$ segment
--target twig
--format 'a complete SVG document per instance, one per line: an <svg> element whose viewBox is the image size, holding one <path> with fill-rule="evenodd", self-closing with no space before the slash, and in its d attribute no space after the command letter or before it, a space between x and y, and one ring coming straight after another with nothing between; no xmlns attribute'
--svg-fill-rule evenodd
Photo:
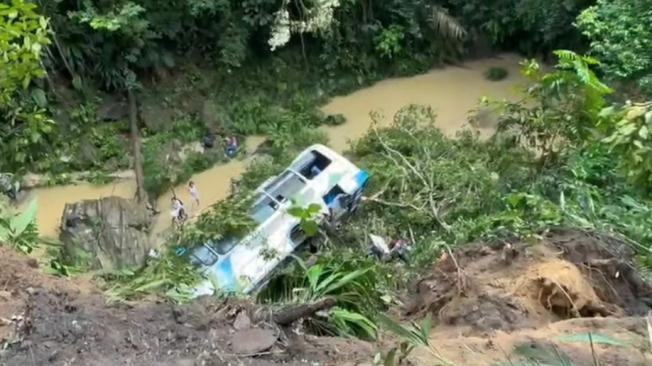
<svg viewBox="0 0 652 366"><path fill-rule="evenodd" d="M446 243L445 246L447 250L447 251L456 267L457 271L457 280L458 294L462 294L464 292L465 284L464 277L464 273L450 248Z"/></svg>
<svg viewBox="0 0 652 366"><path fill-rule="evenodd" d="M592 334L590 331L588 334L591 350L594 366L599 366L600 364L597 357L594 347L594 344L592 338Z"/></svg>
<svg viewBox="0 0 652 366"><path fill-rule="evenodd" d="M399 203L386 201L378 198L368 197L362 197L362 201L365 202L372 202L384 205L389 206L404 208L410 208L416 211L420 211L423 210L413 204L403 203Z"/></svg>
<svg viewBox="0 0 652 366"><path fill-rule="evenodd" d="M379 142L387 152L397 155L409 169L415 175L419 178L425 187L428 187L429 191L428 197L428 201L434 218L441 227L450 232L451 227L442 220L441 218L432 194L434 185L431 177L430 181L426 179L424 175L420 173L412 163L400 152L392 148L383 140L375 127L372 129ZM397 160L389 154L385 154L398 166L401 167Z"/></svg>

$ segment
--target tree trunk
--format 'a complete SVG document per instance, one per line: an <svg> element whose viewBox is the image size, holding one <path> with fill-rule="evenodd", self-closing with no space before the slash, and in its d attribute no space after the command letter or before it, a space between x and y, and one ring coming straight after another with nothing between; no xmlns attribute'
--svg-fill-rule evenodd
<svg viewBox="0 0 652 366"><path fill-rule="evenodd" d="M283 326L288 325L299 319L312 315L318 311L333 307L336 303L335 299L328 297L316 302L291 306L278 310L272 317L273 321L278 324Z"/></svg>
<svg viewBox="0 0 652 366"><path fill-rule="evenodd" d="M128 93L129 115L132 145L134 161L134 170L136 178L137 187L136 196L138 202L147 204L148 200L147 197L147 193L144 187L144 182L143 161L141 153L141 147L139 135L136 98L132 89L130 87L127 92Z"/></svg>

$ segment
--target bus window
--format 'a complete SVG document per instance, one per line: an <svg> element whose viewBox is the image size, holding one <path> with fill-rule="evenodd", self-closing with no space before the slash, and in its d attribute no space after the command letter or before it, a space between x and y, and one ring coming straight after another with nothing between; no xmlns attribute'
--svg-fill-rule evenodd
<svg viewBox="0 0 652 366"><path fill-rule="evenodd" d="M310 153L308 158L304 161L298 162L296 170L303 176L309 179L313 179L317 176L331 164L331 160L322 154L314 150L310 152Z"/></svg>
<svg viewBox="0 0 652 366"><path fill-rule="evenodd" d="M234 237L226 237L219 241L213 245L212 246L218 254L223 255L227 254L229 252L237 245L238 241L238 239Z"/></svg>
<svg viewBox="0 0 652 366"><path fill-rule="evenodd" d="M345 193L340 187L339 185L335 185L327 194L323 196L323 199L326 204L326 205L330 206L332 205L334 200L340 195Z"/></svg>
<svg viewBox="0 0 652 366"><path fill-rule="evenodd" d="M192 264L197 265L211 266L216 263L219 258L209 249L205 245L201 245L193 250L192 254L190 259Z"/></svg>
<svg viewBox="0 0 652 366"><path fill-rule="evenodd" d="M301 227L300 225L296 225L292 230L290 234L290 239L294 247L295 247L302 243L307 237L306 233L305 232Z"/></svg>
<svg viewBox="0 0 652 366"><path fill-rule="evenodd" d="M270 198L264 195L260 195L253 206L250 212L251 217L259 224L261 224L268 220L275 212L277 208L275 202Z"/></svg>

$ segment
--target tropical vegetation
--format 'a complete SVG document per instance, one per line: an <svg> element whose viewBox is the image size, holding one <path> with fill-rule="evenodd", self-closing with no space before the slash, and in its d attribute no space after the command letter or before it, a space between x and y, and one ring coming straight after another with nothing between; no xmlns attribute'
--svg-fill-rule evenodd
<svg viewBox="0 0 652 366"><path fill-rule="evenodd" d="M320 252L318 259L303 252L257 296L257 301L275 306L333 299L335 306L308 319L304 325L314 333L375 338L381 325L407 339L400 351L406 354L413 346L427 346L429 320L409 327L397 325L381 314L396 301L396 293L442 254L473 240L497 241L515 237L536 237L551 227L568 226L616 233L626 238L636 251L641 265L652 269L652 103L646 99L652 86L650 1L418 0L207 1L203 0L26 1L14 0L0 3L0 170L19 174L31 171L51 175L87 170L106 173L139 165L137 157L142 151L143 184L151 198L163 194L195 173L225 160L223 153L189 149L207 135L266 135L260 155L233 185L232 195L177 232L156 257L142 267L103 275L110 298L117 301L158 294L177 302L190 301L190 290L202 278L188 262L188 249L207 240L246 234L254 226L247 214L252 192L267 177L279 173L300 150L327 137L315 127L343 122L341 117L323 115L318 106L329 98L390 76L415 74L442 63L460 60L488 40L492 49L520 50L526 58L522 71L528 81L519 100L484 100L480 108L488 108L498 115L498 132L486 141L468 130L451 139L435 127L437 112L425 106L405 106L385 128L376 123L362 139L352 142L348 157L372 176L361 210L336 232L316 227L316 207L294 207L290 213L298 218ZM0 241L28 254L36 247L35 203L19 213L4 202L0 208ZM369 234L408 239L414 244L409 266L378 263L368 257ZM55 261L52 268L64 275L75 271ZM487 77L498 80L506 75L500 70L487 70ZM390 365L404 356L395 351L385 356ZM137 99L138 117L130 103Z"/></svg>

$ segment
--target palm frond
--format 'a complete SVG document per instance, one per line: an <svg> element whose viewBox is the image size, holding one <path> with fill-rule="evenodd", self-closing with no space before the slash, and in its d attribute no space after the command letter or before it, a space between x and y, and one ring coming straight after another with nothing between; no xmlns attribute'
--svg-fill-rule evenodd
<svg viewBox="0 0 652 366"><path fill-rule="evenodd" d="M467 34L466 30L456 18L450 15L446 9L438 6L433 6L428 17L428 21L435 32L443 37L450 39L459 40L466 38Z"/></svg>

